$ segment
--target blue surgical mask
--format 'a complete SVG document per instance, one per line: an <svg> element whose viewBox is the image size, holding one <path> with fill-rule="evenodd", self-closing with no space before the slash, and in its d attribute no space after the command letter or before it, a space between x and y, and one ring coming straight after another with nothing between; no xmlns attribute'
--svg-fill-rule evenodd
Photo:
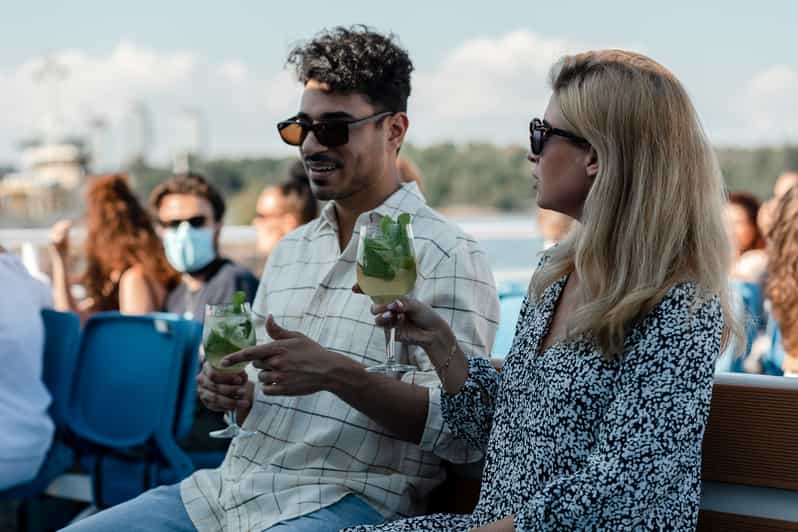
<svg viewBox="0 0 798 532"><path fill-rule="evenodd" d="M172 267L181 272L191 273L200 270L214 260L216 253L214 245L214 233L212 229L206 228L194 228L185 220L175 229L166 229L163 234L163 242L166 256Z"/></svg>

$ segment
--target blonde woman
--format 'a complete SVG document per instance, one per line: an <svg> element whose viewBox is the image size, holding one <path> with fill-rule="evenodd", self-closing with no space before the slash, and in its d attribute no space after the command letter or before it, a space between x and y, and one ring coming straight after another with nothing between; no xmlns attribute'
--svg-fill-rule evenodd
<svg viewBox="0 0 798 532"><path fill-rule="evenodd" d="M487 454L479 503L472 515L431 515L379 526L379 530L694 530L700 495L701 444L710 405L714 360L729 337L740 329L723 318L731 315L727 279L732 252L724 222L724 192L716 161L684 88L669 71L644 55L609 49L564 57L551 71L553 93L543 119L531 122L531 160L535 165L539 205L581 221L560 244L547 251L532 280L505 369L500 374L483 359L467 359L453 334L432 309L410 298L373 308L378 324L399 323L401 340L424 347L437 369L443 386L443 414L455 433Z"/></svg>

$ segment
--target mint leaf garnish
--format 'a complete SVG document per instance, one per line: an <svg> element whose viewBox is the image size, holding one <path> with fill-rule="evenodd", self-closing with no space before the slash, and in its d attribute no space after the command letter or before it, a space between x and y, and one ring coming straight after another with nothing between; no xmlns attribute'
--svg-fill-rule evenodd
<svg viewBox="0 0 798 532"><path fill-rule="evenodd" d="M410 240L408 232L408 226L410 226L411 218L408 213L401 213L397 219L399 227L397 244L401 250L401 254L404 258L413 257L413 254Z"/></svg>
<svg viewBox="0 0 798 532"><path fill-rule="evenodd" d="M233 312L237 314L243 313L243 305L246 300L246 296L245 292L239 290L234 293L231 298L231 303L233 307Z"/></svg>
<svg viewBox="0 0 798 532"><path fill-rule="evenodd" d="M395 277L396 273L392 263L394 254L392 249L388 247L384 241L378 239L368 238L364 238L363 244L364 248L362 253L360 265L363 272L366 276L383 279L389 281Z"/></svg>
<svg viewBox="0 0 798 532"><path fill-rule="evenodd" d="M212 353L226 355L240 350L236 345L231 342L216 329L212 329L208 337L205 342L205 346L204 346L206 353Z"/></svg>
<svg viewBox="0 0 798 532"><path fill-rule="evenodd" d="M408 230L412 219L408 213L401 213L396 222L389 216L383 216L379 222L380 234L372 237L364 237L363 242L363 249L361 253L360 265L364 275L389 281L394 279L398 270L406 270L415 269L415 264L411 242Z"/></svg>
<svg viewBox="0 0 798 532"><path fill-rule="evenodd" d="M224 355L239 351L247 347L255 344L253 331L251 322L248 319L235 322L222 322L212 328L205 342L205 352L220 353Z"/></svg>

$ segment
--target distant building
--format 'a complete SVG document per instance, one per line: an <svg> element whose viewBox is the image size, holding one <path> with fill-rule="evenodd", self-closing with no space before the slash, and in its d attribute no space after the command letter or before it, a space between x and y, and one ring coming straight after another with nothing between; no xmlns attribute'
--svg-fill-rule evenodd
<svg viewBox="0 0 798 532"><path fill-rule="evenodd" d="M0 180L0 210L6 219L30 219L48 221L71 212L77 208L77 197L86 177L89 155L82 142L73 140L47 144L31 144L22 150L20 170L5 174Z"/></svg>

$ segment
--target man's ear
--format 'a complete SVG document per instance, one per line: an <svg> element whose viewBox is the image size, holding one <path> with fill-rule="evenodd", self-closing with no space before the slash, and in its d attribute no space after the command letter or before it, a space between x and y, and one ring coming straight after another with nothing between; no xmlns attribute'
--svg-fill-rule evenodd
<svg viewBox="0 0 798 532"><path fill-rule="evenodd" d="M402 145L409 126L409 120L407 114L403 112L399 112L386 118L386 126L389 144L396 152Z"/></svg>
<svg viewBox="0 0 798 532"><path fill-rule="evenodd" d="M599 171L600 166L598 158L597 153L594 148L591 147L588 156L586 169L586 173L592 180L596 177Z"/></svg>

